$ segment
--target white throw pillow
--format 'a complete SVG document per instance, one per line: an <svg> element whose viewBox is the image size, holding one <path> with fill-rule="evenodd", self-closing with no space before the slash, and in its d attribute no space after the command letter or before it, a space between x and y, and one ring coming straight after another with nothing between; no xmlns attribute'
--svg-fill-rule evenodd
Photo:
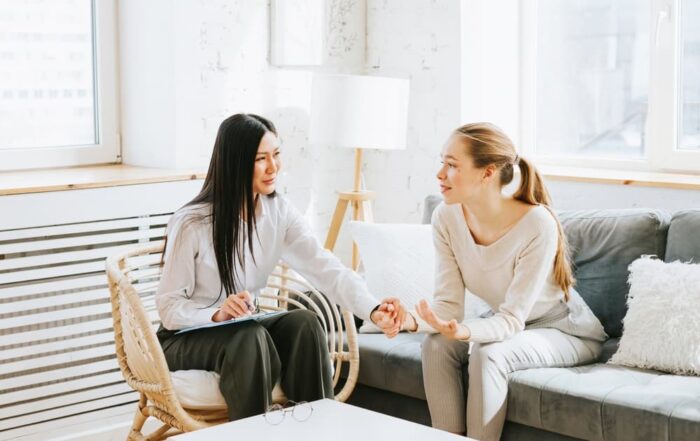
<svg viewBox="0 0 700 441"><path fill-rule="evenodd" d="M434 289L435 254L432 236L432 226L427 224L378 224L353 221L349 225L351 236L358 245L366 282L371 293L379 299L386 297L398 297L408 309L412 310L421 299L432 300ZM482 300L470 293L466 292L465 307L465 318L472 318L489 309ZM367 322L359 329L362 333L379 332L379 328Z"/></svg>
<svg viewBox="0 0 700 441"><path fill-rule="evenodd" d="M643 257L631 263L629 276L630 290L627 301L628 311L623 321L624 329L618 350L611 359L610 363L682 374L700 375L700 321L697 316L700 309L700 264L695 264L676 262L668 263L647 257Z"/></svg>

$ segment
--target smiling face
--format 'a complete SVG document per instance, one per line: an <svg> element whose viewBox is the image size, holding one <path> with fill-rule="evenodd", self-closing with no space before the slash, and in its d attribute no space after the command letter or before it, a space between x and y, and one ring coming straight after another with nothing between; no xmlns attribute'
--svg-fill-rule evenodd
<svg viewBox="0 0 700 441"><path fill-rule="evenodd" d="M463 203L469 203L482 188L486 170L475 168L472 158L468 154L463 139L453 135L448 139L443 148L441 154L442 165L437 174L440 186L440 190L446 204Z"/></svg>
<svg viewBox="0 0 700 441"><path fill-rule="evenodd" d="M281 166L280 157L280 142L276 135L271 132L267 132L261 140L258 148L254 164L253 183L253 191L256 196L259 194L268 195L275 191L277 175Z"/></svg>

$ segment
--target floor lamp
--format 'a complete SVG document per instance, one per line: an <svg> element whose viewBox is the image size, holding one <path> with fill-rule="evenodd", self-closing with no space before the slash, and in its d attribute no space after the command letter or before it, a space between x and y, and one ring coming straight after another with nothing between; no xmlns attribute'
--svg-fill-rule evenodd
<svg viewBox="0 0 700 441"><path fill-rule="evenodd" d="M371 221L372 215L370 201L374 199L375 193L362 188L361 181L362 149L404 149L406 145L409 86L409 80L405 79L371 76L318 74L313 77L312 88L310 143L314 144L355 149L354 174L354 185L352 191L340 192L338 200L325 243L325 247L330 250L334 248L348 205L352 206L352 218L356 220ZM353 243L352 260L352 268L356 270L359 265L359 255L356 244Z"/></svg>

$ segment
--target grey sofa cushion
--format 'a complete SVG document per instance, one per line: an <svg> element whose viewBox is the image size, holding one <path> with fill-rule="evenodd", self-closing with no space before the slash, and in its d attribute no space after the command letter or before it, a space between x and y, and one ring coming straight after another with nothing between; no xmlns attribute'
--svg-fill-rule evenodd
<svg viewBox="0 0 700 441"><path fill-rule="evenodd" d="M691 210L678 212L673 215L669 229L665 259L668 262L679 260L686 262L692 261L696 263L700 262L700 210Z"/></svg>
<svg viewBox="0 0 700 441"><path fill-rule="evenodd" d="M650 440L687 441L700 439L700 377L691 377L667 375L654 371L634 369L604 364L595 364L573 368L553 368L518 371L511 375L509 386L508 420L565 435L584 439L614 441L619 440Z"/></svg>
<svg viewBox="0 0 700 441"><path fill-rule="evenodd" d="M626 297L629 291L628 280L628 265L643 255L655 255L663 259L670 216L664 212L644 209L626 209L622 210L593 210L560 212L559 216L570 244L575 269L576 289L581 295L602 323L610 337L620 337L622 332L622 320L626 312Z"/></svg>
<svg viewBox="0 0 700 441"><path fill-rule="evenodd" d="M421 344L426 334L413 334L401 333L392 339L388 339L382 334L359 334L358 338L360 357L360 369L358 382L364 385L419 399L426 399L423 382L421 358Z"/></svg>

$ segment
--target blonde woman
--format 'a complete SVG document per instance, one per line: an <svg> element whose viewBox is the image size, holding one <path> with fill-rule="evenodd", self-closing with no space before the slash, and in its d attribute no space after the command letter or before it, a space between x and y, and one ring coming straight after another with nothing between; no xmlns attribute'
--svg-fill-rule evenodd
<svg viewBox="0 0 700 441"><path fill-rule="evenodd" d="M532 164L518 155L510 139L497 127L485 122L461 126L451 135L442 151L442 166L437 175L444 200L435 210L432 220L436 250L436 288L432 304L422 300L413 314L408 315L403 329L434 333L426 338L422 351L424 383L433 426L483 441L499 441L506 415L508 376L513 371L539 367L570 366L592 362L600 355L602 341L607 338L601 324L573 289L574 280L561 225L550 207L550 198L539 174ZM491 305L493 315L464 321L465 288ZM521 184L512 196L503 194L502 189L513 180L515 167L519 167ZM469 381L464 385L462 370L468 364Z"/></svg>

